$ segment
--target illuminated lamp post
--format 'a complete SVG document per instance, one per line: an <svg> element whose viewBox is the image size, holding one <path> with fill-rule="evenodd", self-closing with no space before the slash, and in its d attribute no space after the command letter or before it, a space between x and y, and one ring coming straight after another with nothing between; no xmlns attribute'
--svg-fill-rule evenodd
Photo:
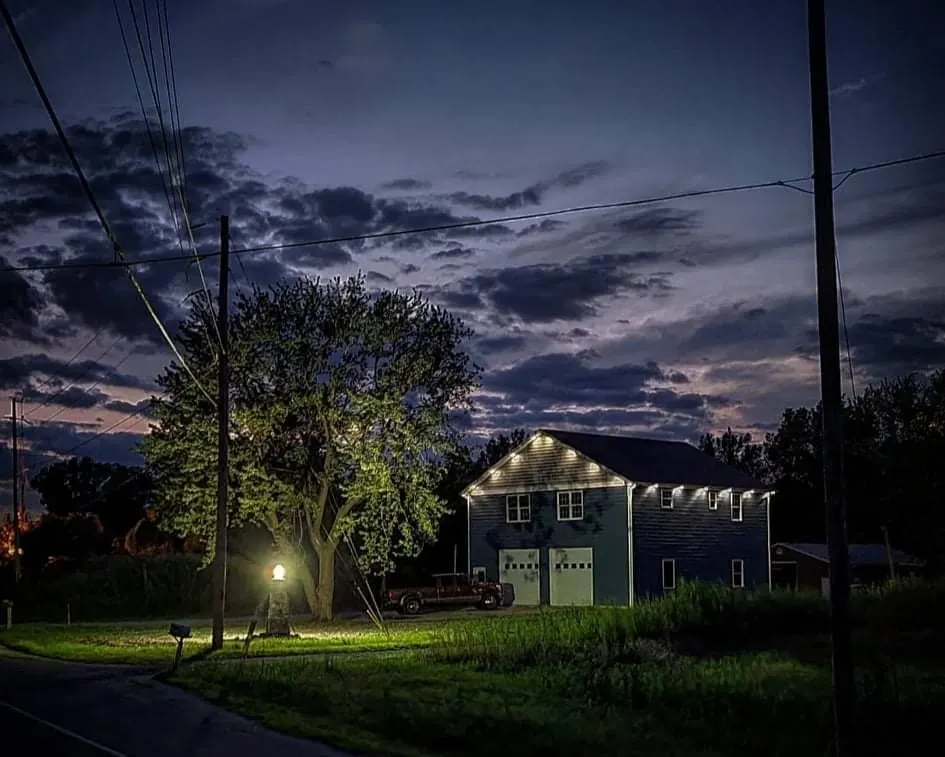
<svg viewBox="0 0 945 757"><path fill-rule="evenodd" d="M291 636L291 631L289 621L289 599L286 587L286 579L287 575L285 566L278 562L273 565L269 589L268 606L266 625L266 636Z"/></svg>

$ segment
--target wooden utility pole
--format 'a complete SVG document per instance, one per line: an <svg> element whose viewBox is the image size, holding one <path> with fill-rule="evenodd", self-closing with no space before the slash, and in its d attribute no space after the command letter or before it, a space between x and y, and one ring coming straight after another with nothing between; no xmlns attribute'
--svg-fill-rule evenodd
<svg viewBox="0 0 945 757"><path fill-rule="evenodd" d="M21 576L20 519L21 498L20 479L21 472L19 468L17 415L17 401L15 397L11 397L11 408L12 442L11 446L12 462L13 510L14 568L14 582L18 583Z"/></svg>
<svg viewBox="0 0 945 757"><path fill-rule="evenodd" d="M808 0L808 30L813 162L818 314L819 330L825 504L828 543L834 722L835 730L834 753L837 757L847 757L856 751L851 742L855 696L850 619L850 573L846 529L844 472L843 468L842 389L833 194L825 8L825 0Z"/></svg>
<svg viewBox="0 0 945 757"><path fill-rule="evenodd" d="M218 414L218 482L216 524L213 570L213 608L211 649L218 650L223 647L224 614L226 591L226 575L228 524L228 452L229 430L228 291L229 273L229 217L223 214L220 219L220 258L218 307L217 311L219 341L217 410Z"/></svg>

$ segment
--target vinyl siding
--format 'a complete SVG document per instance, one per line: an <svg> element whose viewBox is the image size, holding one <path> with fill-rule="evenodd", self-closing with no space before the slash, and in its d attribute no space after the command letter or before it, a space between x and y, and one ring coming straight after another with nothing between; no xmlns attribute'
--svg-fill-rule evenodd
<svg viewBox="0 0 945 757"><path fill-rule="evenodd" d="M508 460L474 488L473 495L518 491L537 491L557 489L583 489L595 487L619 486L625 484L624 480L548 436L538 435L513 458Z"/></svg>
<svg viewBox="0 0 945 757"><path fill-rule="evenodd" d="M709 510L705 490L686 488L676 493L673 509L661 509L659 488L640 485L633 491L634 586L636 600L662 595L662 559L676 559L676 582L687 580L703 580L731 585L731 559L744 559L745 588L768 587L767 501L760 494L742 495L743 521L731 522L729 492L720 493L717 511Z"/></svg>
<svg viewBox="0 0 945 757"><path fill-rule="evenodd" d="M627 604L629 599L626 485L584 488L584 519L580 521L557 521L557 491L571 489L571 484L530 491L532 517L530 522L521 524L506 524L506 491L470 496L470 549L471 567L484 566L489 580L498 580L498 550L503 549L537 548L540 554L541 604L549 603L549 581L548 548L553 547L592 547L594 551L594 604ZM520 483L533 479L522 473L515 479Z"/></svg>

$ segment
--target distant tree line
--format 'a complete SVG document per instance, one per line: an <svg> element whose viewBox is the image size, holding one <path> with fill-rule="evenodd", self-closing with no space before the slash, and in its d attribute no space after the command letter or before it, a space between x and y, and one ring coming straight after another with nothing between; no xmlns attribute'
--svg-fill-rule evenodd
<svg viewBox="0 0 945 757"><path fill-rule="evenodd" d="M945 555L945 369L924 377L912 375L870 386L855 398L848 398L844 404L844 463L849 541L855 543L882 543L885 528L893 545L939 565ZM822 414L819 406L785 409L777 430L759 441L730 429L720 435L705 434L698 444L702 450L761 479L777 491L771 509L772 539L784 541L825 541L825 526L821 439Z"/></svg>

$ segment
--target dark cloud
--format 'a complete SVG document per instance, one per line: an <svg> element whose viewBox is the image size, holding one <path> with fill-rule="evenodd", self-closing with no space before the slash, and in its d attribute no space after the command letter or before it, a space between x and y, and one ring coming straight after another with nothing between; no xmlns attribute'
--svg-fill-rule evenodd
<svg viewBox="0 0 945 757"><path fill-rule="evenodd" d="M64 454L82 454L104 462L116 462L129 465L141 465L142 459L136 448L145 433L143 428L141 432L129 431L118 431L100 435L97 429L78 424L53 422L24 425L22 433L24 438L30 445L27 461L34 471L39 469L44 463Z"/></svg>
<svg viewBox="0 0 945 757"><path fill-rule="evenodd" d="M450 194L448 199L457 204L470 207L479 210L499 212L506 212L540 204L541 200L541 191L536 187L531 187L503 196L494 196L461 191Z"/></svg>
<svg viewBox="0 0 945 757"><path fill-rule="evenodd" d="M385 286L390 286L395 284L395 280L390 276L380 272L371 270L366 273L366 281L369 283Z"/></svg>
<svg viewBox="0 0 945 757"><path fill-rule="evenodd" d="M449 230L446 234L446 238L461 239L468 239L497 240L515 236L515 232L507 226L496 223L491 224L466 227Z"/></svg>
<svg viewBox="0 0 945 757"><path fill-rule="evenodd" d="M383 189L407 191L416 191L429 189L433 185L428 181L412 178L400 178L388 182L382 185Z"/></svg>
<svg viewBox="0 0 945 757"><path fill-rule="evenodd" d="M437 260L466 258L474 256L477 252L470 248L454 244L454 245L433 253L430 258Z"/></svg>
<svg viewBox="0 0 945 757"><path fill-rule="evenodd" d="M566 226L566 222L553 218L546 218L538 223L532 224L518 231L517 234L520 237L524 237L539 234L547 234L558 230Z"/></svg>
<svg viewBox="0 0 945 757"><path fill-rule="evenodd" d="M663 438L692 439L710 422L714 409L733 406L729 399L690 392L678 392L671 385L687 378L677 370L664 368L653 362L600 366L592 364L593 356L589 353L576 355L553 353L531 358L509 368L488 373L483 383L484 395L477 400L480 422L500 429L549 426L581 428L587 430L639 433Z"/></svg>
<svg viewBox="0 0 945 757"><path fill-rule="evenodd" d="M0 360L0 388L5 389L21 388L26 384L31 376L42 375L67 383L76 382L97 382L103 385L145 389L150 389L154 387L153 381L129 374L120 372L114 368L92 360L83 360L70 363L38 353L34 353Z"/></svg>
<svg viewBox="0 0 945 757"><path fill-rule="evenodd" d="M745 359L797 352L803 348L805 325L816 317L816 303L812 294L810 297L790 297L767 302L763 305L758 302L742 302L721 308L689 324L688 335L681 340L679 352L712 359L725 358Z"/></svg>
<svg viewBox="0 0 945 757"><path fill-rule="evenodd" d="M666 380L666 374L656 363L628 364L602 368L590 366L578 356L561 353L552 353L531 358L511 367L488 374L483 381L483 388L487 391L513 397L527 405L536 403L540 406L559 404L624 406L645 403L652 392L645 387L654 382Z"/></svg>
<svg viewBox="0 0 945 757"><path fill-rule="evenodd" d="M527 336L522 334L500 334L500 335L480 337L476 339L475 344L476 348L481 352L488 355L492 354L509 352L515 350L523 348L527 343Z"/></svg>
<svg viewBox="0 0 945 757"><path fill-rule="evenodd" d="M681 232L693 230L699 226L700 213L673 208L666 207L650 209L623 218L615 223L615 227L621 232L632 235L640 235L665 234L669 232Z"/></svg>
<svg viewBox="0 0 945 757"><path fill-rule="evenodd" d="M885 377L902 375L913 372L925 372L945 366L945 291L940 291L941 299L923 302L919 299L911 310L903 308L903 312L884 315L876 312L866 312L850 325L848 330L851 349L855 366L872 376Z"/></svg>
<svg viewBox="0 0 945 757"><path fill-rule="evenodd" d="M31 387L22 392L23 400L29 403L45 404L54 402L56 406L78 409L88 409L100 404L108 399L108 394L95 390L88 390L78 386L72 386L60 392L54 391L39 391Z"/></svg>
<svg viewBox="0 0 945 757"><path fill-rule="evenodd" d="M103 406L106 410L122 413L138 415L149 418L153 417L153 404L151 398L147 398L136 403L132 403L122 400L114 400L106 402Z"/></svg>
<svg viewBox="0 0 945 757"><path fill-rule="evenodd" d="M39 337L39 317L43 307L41 295L34 286L23 274L12 271L0 271L0 337L19 339L25 341L37 341ZM7 258L0 254L0 268L5 268L11 265Z"/></svg>
<svg viewBox="0 0 945 757"><path fill-rule="evenodd" d="M326 244L282 250L254 265L249 255L241 257L242 270L264 286L294 273L286 266L321 269L347 265L369 245L361 241L330 243L330 239L479 220L472 216L458 216L446 207L425 202L380 198L350 186L314 188L294 179L270 180L257 175L244 161L250 138L202 127L187 127L180 134L188 160L186 190L189 206L200 209L201 219L230 215L232 236L243 247L301 244L321 240ZM58 228L63 235L60 245L31 248L29 258L46 262L100 262L113 260L114 253L101 230L54 134L46 129L31 129L0 135L0 243L16 241L35 230ZM106 120L90 120L68 128L70 139L119 243L130 259L141 260L187 252L167 206L164 181L155 167L145 122L124 112ZM130 339L145 338L156 344L162 339L138 294L120 270L98 269L48 271L44 276L50 303L65 311L73 324L105 329ZM138 279L155 311L172 333L182 314L180 294L193 289L197 274L192 264L137 266ZM25 279L4 277L0 280L3 308L3 335L16 328L37 331L41 301ZM198 231L196 243L203 249L219 244L212 223ZM216 260L203 263L209 279L217 269Z"/></svg>
<svg viewBox="0 0 945 757"><path fill-rule="evenodd" d="M489 305L502 315L514 315L527 322L550 322L558 320L579 320L596 315L599 300L629 292L642 296L665 293L672 288L666 275L641 276L630 270L639 259L633 254L614 254L581 258L565 264L540 264L486 271L461 280L457 284L437 294L446 302L465 302L464 307L481 308Z"/></svg>
<svg viewBox="0 0 945 757"><path fill-rule="evenodd" d="M453 203L482 211L503 212L522 209L539 205L548 191L555 188L574 188L605 173L610 168L605 162L596 161L582 164L562 172L550 180L539 181L521 190L505 195L490 195L461 191L450 194L447 198Z"/></svg>

